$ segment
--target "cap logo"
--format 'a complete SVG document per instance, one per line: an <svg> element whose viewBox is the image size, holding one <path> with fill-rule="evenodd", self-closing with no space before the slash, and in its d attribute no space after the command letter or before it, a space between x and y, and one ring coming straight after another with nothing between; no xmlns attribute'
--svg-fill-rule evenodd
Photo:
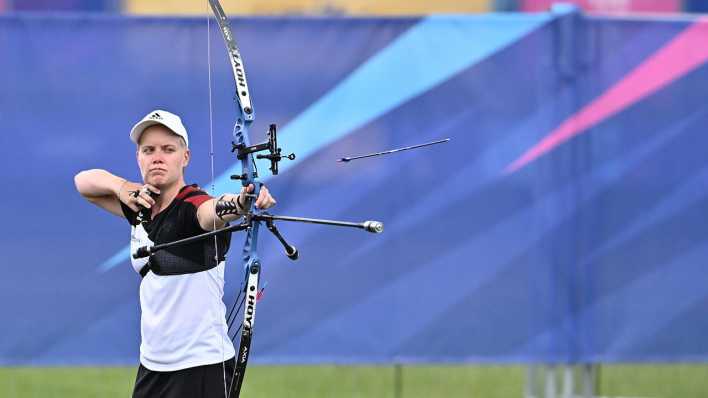
<svg viewBox="0 0 708 398"><path fill-rule="evenodd" d="M159 113L155 112L149 116L150 119L157 120L163 120L162 116Z"/></svg>

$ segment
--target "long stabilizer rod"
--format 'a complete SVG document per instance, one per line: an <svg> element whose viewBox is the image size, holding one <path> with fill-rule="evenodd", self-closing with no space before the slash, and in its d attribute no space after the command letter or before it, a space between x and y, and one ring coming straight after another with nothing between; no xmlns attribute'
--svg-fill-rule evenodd
<svg viewBox="0 0 708 398"><path fill-rule="evenodd" d="M368 232L375 233L379 233L383 232L383 223L376 221L367 221L360 223L332 220L272 215L268 213L263 213L259 214L253 214L246 217L252 217L252 220L268 222L279 221L300 222L362 229ZM224 228L168 243L141 247L132 255L135 259L147 257L160 250L179 245L183 245L207 238L222 233L243 230L248 228L249 222L232 225ZM291 253L294 248L292 250L288 249L289 245L285 242L279 234L271 230L285 246L288 256L293 259L297 258L297 254ZM292 258L293 254L296 258Z"/></svg>

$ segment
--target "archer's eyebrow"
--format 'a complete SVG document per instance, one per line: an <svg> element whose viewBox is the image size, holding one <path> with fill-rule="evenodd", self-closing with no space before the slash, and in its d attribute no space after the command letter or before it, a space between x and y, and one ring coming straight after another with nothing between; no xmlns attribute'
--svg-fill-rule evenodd
<svg viewBox="0 0 708 398"><path fill-rule="evenodd" d="M173 149L178 147L178 145L174 144L164 144L162 145L142 145L140 148L141 150L145 149L149 149L153 150L158 147L164 149Z"/></svg>

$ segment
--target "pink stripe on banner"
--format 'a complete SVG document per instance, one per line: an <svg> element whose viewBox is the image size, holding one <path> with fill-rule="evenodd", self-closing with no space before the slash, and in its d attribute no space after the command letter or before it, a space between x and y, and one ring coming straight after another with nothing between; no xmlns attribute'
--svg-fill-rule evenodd
<svg viewBox="0 0 708 398"><path fill-rule="evenodd" d="M565 0L566 3L572 3L580 7L585 11L616 12L680 12L682 7L680 0L623 0L619 1L615 0ZM520 7L522 11L529 12L536 12L549 10L553 4L558 2L558 0L521 0Z"/></svg>
<svg viewBox="0 0 708 398"><path fill-rule="evenodd" d="M669 84L707 61L708 58L708 17L702 17L629 73L623 79L577 113L566 120L537 144L504 169L505 174L514 172L587 129L612 116Z"/></svg>

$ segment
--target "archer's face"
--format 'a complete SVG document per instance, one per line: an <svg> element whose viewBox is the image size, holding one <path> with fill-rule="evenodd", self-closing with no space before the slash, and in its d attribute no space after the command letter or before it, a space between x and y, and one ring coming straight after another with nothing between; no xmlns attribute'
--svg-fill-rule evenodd
<svg viewBox="0 0 708 398"><path fill-rule="evenodd" d="M137 154L138 163L144 183L150 184L159 188L171 185L178 182L183 182L183 169L189 163L190 155L189 149L185 147L184 141L165 127L161 125L155 125L147 128L140 137Z"/></svg>

